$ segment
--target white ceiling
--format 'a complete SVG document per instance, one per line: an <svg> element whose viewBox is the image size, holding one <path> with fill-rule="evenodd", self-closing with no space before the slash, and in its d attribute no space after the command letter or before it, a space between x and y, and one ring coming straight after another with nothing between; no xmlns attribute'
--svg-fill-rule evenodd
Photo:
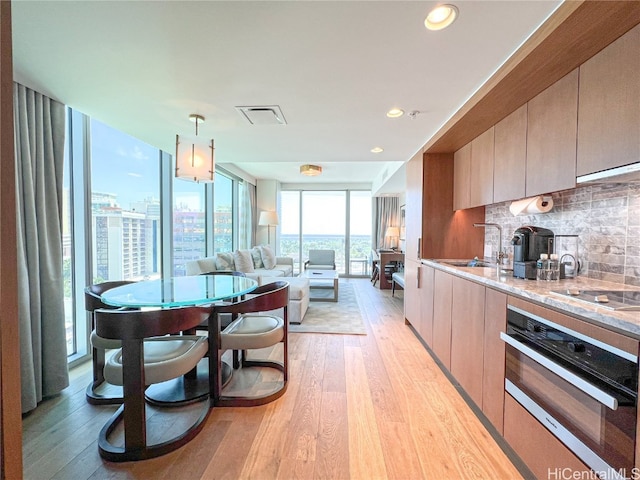
<svg viewBox="0 0 640 480"><path fill-rule="evenodd" d="M386 162L407 162L561 2L557 1L456 1L461 16L449 29L433 33L422 26L425 16L438 1L38 1L13 0L14 78L18 81L167 152L175 151L175 135L194 133L188 114L197 113L207 117L200 134L215 138L217 163L232 163L255 178L276 179L286 183L379 183L383 171L396 171L397 165ZM249 105L280 105L288 125L249 125L234 108ZM400 192L403 188L403 168L389 181L375 193ZM324 171L320 177L302 177L297 171L304 162L320 165ZM394 106L418 114L390 120L384 112ZM380 155L369 152L376 145L385 149Z"/></svg>

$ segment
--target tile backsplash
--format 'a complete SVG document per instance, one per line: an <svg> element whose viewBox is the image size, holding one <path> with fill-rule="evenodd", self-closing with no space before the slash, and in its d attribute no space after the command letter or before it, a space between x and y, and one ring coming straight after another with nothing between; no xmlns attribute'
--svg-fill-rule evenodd
<svg viewBox="0 0 640 480"><path fill-rule="evenodd" d="M631 285L640 286L640 183L585 185L575 189L552 193L554 207L550 212L543 214L513 216L509 209L511 202L498 203L486 207L486 222L498 223L503 228L503 243L511 261L513 257L513 247L510 242L515 230L521 226L532 225L550 229L557 235L578 235L578 255L581 266L580 275L603 280ZM498 237L497 230L488 228L485 234L485 250L489 247L495 255L498 248Z"/></svg>

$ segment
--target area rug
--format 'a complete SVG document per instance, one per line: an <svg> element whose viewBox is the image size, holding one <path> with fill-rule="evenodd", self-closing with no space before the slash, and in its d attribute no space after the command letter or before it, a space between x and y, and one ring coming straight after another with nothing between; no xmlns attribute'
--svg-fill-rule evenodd
<svg viewBox="0 0 640 480"><path fill-rule="evenodd" d="M338 302L320 302L316 301L310 302L309 307L300 325L289 325L289 332L318 333L347 334L366 335L366 332L353 286L348 283L339 283L339 291ZM313 289L312 296L321 295L317 290L320 289Z"/></svg>

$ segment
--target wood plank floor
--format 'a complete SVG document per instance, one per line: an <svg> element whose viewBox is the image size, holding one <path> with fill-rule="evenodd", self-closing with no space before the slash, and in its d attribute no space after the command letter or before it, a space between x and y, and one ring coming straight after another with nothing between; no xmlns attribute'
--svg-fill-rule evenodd
<svg viewBox="0 0 640 480"><path fill-rule="evenodd" d="M90 378L88 366L72 371L72 384L61 395L46 401L23 420L24 436L24 474L26 479L278 479L513 479L522 477L403 321L402 291L392 298L389 291L380 291L365 279L348 279L354 286L368 335L335 335L300 333L290 335L290 383L286 395L271 404L253 408L219 408L212 412L203 431L185 447L160 458L139 462L116 464L102 461L97 450L97 436L101 427L116 408L90 406L84 400L84 389Z"/></svg>

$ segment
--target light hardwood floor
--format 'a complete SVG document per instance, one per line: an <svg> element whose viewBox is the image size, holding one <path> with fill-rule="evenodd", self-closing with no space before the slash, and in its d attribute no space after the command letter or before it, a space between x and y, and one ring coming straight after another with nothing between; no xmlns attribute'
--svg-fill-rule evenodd
<svg viewBox="0 0 640 480"><path fill-rule="evenodd" d="M308 479L315 478L338 479L511 479L523 478L404 322L401 291L394 299L388 291L380 291L367 280L349 280L355 289L368 335L290 334L290 381L288 390L282 398L266 406L251 408L218 408L212 412L203 431L185 447L160 458L139 462L116 464L101 461L96 441L99 430L116 407L89 406L84 399L84 389L89 380L89 370L85 366L72 373L72 385L56 398L46 401L23 420L24 436L24 474L26 479L240 479Z"/></svg>

